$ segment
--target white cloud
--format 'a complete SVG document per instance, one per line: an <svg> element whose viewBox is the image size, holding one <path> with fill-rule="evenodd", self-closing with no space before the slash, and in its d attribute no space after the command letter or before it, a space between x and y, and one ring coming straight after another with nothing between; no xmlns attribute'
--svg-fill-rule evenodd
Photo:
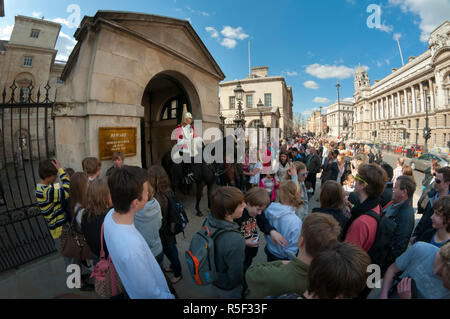
<svg viewBox="0 0 450 319"><path fill-rule="evenodd" d="M209 13L202 11L195 10L190 7L191 6L186 6L186 9L190 12L194 14L200 14L198 15L208 16L209 18L210 14Z"/></svg>
<svg viewBox="0 0 450 319"><path fill-rule="evenodd" d="M384 24L383 24L378 28L376 28L382 31L387 33L391 33L394 29L393 26L388 26Z"/></svg>
<svg viewBox="0 0 450 319"><path fill-rule="evenodd" d="M42 12L32 12L32 16L36 18L38 18L42 17Z"/></svg>
<svg viewBox="0 0 450 319"><path fill-rule="evenodd" d="M73 49L76 44L76 40L72 37L62 32L60 32L55 48L58 52L56 58L58 60L67 61L69 56Z"/></svg>
<svg viewBox="0 0 450 319"><path fill-rule="evenodd" d="M237 41L233 39L228 38L224 38L221 42L221 45L229 49L233 49L237 44Z"/></svg>
<svg viewBox="0 0 450 319"><path fill-rule="evenodd" d="M285 74L287 76L292 76L290 77L297 76L298 76L298 72L294 71L282 71L282 74Z"/></svg>
<svg viewBox="0 0 450 319"><path fill-rule="evenodd" d="M354 75L356 68L351 68L343 65L337 66L339 65L321 65L316 63L306 67L306 72L311 75L317 78L322 79L332 79L330 78L345 79L350 78ZM367 65L362 67L367 71L370 69Z"/></svg>
<svg viewBox="0 0 450 319"><path fill-rule="evenodd" d="M217 30L215 28L211 27L206 27L205 30L210 34L212 38L219 38L219 34Z"/></svg>
<svg viewBox="0 0 450 319"><path fill-rule="evenodd" d="M304 81L304 86L307 88L311 89L316 90L320 87L319 86L316 82L312 81L306 81L305 83Z"/></svg>
<svg viewBox="0 0 450 319"><path fill-rule="evenodd" d="M400 33L395 33L393 37L393 38L395 41L399 40L402 36L402 34Z"/></svg>
<svg viewBox="0 0 450 319"><path fill-rule="evenodd" d="M229 49L235 48L238 43L238 40L243 40L249 37L249 35L244 33L242 27L233 28L230 26L225 26L220 33L213 27L209 26L205 28L205 29L211 37L216 39L221 45ZM294 76L291 72L288 76ZM222 34L223 40L221 37Z"/></svg>
<svg viewBox="0 0 450 319"><path fill-rule="evenodd" d="M322 104L326 104L330 102L331 101L327 98L319 97L315 97L317 98L314 98L313 102Z"/></svg>
<svg viewBox="0 0 450 319"><path fill-rule="evenodd" d="M68 27L70 26L68 25L71 25L67 19L59 17L55 18L50 20L50 21L64 25Z"/></svg>
<svg viewBox="0 0 450 319"><path fill-rule="evenodd" d="M12 33L13 29L13 25L7 25L3 27L0 27L0 40L10 40L10 37Z"/></svg>
<svg viewBox="0 0 450 319"><path fill-rule="evenodd" d="M234 39L243 40L249 37L249 35L244 33L242 27L234 28L233 28L230 26L225 26L221 32L221 34L225 37L230 39Z"/></svg>
<svg viewBox="0 0 450 319"><path fill-rule="evenodd" d="M446 0L389 0L390 5L400 6L404 13L412 13L420 16L421 21L420 22L419 27L422 32L421 35L420 40L425 43L428 42L431 32L435 29L441 24L445 21L449 19L450 5L450 1Z"/></svg>

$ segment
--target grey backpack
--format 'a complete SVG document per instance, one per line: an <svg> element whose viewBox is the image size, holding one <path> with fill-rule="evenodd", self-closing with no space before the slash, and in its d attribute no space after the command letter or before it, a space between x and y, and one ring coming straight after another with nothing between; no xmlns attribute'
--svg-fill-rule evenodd
<svg viewBox="0 0 450 319"><path fill-rule="evenodd" d="M191 241L189 249L185 253L188 268L195 283L202 286L208 285L214 282L217 276L216 273L214 240L221 234L225 232L233 231L234 230L221 229L216 231L212 236L208 227L204 224L201 230L194 235Z"/></svg>

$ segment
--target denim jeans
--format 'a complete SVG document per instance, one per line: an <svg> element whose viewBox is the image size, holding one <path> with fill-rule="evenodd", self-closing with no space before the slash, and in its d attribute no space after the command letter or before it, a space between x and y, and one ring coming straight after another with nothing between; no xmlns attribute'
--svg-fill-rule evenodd
<svg viewBox="0 0 450 319"><path fill-rule="evenodd" d="M170 267L174 272L174 276L177 277L181 276L181 264L179 259L178 252L176 244L176 238L172 238L162 242L164 255L165 254L166 255L170 262Z"/></svg>

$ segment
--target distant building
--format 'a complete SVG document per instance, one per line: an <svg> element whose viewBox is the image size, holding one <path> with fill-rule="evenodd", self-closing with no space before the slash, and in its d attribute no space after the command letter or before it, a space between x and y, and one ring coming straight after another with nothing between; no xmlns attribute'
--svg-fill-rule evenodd
<svg viewBox="0 0 450 319"><path fill-rule="evenodd" d="M48 83L51 88L49 92L49 99L54 101L57 88L61 85L60 77L65 65L65 62L59 62L55 60L57 52L55 46L61 28L60 24L44 20L19 15L15 17L15 24L9 41L0 41L0 87L1 93L6 88L6 102L11 98L11 86L14 82L16 86L15 95L15 101L28 101L30 84L34 87L31 99L36 101L39 87L41 91L41 101L46 97L44 87ZM17 153L20 144L23 148L23 158L27 160L30 146L34 158L38 157L38 142L43 146L44 132L50 132L49 140L53 141L53 123L51 119L51 114L47 114L49 127L45 128L45 110L41 108L37 117L40 119L37 130L36 121L30 121L30 126L28 126L27 108L20 111L16 108L11 115L8 109L4 112L5 122L5 127L0 127L0 132L4 131L7 138L0 143L0 150L4 147L8 163ZM45 151L41 146L41 154ZM13 141L11 146L11 134Z"/></svg>
<svg viewBox="0 0 450 319"><path fill-rule="evenodd" d="M338 104L337 102L327 107L326 110L327 125L329 128L328 136L337 138L339 136L343 137L346 140L353 138L352 134L353 120L353 102L348 102L342 101Z"/></svg>
<svg viewBox="0 0 450 319"><path fill-rule="evenodd" d="M431 129L431 137L428 141L428 147L445 149L450 138L450 21L446 21L430 34L429 49L417 57L410 57L408 63L397 69L393 69L391 74L371 85L366 71L359 67L355 74L354 82L355 88L354 96L355 102L355 135L357 140L364 141L388 142L396 145L425 144L423 130L426 125L426 114L428 110L428 122Z"/></svg>
<svg viewBox="0 0 450 319"><path fill-rule="evenodd" d="M245 115L246 127L252 127L256 128L260 123L260 116L262 116L263 126L267 128L280 128L280 137L285 138L292 135L293 131L293 101L292 88L286 85L284 77L280 76L268 76L268 67L254 67L250 76L244 79L224 82L219 84L220 90L219 96L220 104L220 111L225 118L225 123L227 127L233 127L238 105L235 96L234 90L240 81L245 92L242 104L242 108Z"/></svg>

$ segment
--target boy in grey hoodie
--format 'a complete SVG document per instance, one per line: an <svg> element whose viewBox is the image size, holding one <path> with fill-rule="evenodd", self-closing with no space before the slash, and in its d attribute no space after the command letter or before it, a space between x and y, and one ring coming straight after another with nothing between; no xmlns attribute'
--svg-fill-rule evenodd
<svg viewBox="0 0 450 319"><path fill-rule="evenodd" d="M134 222L136 228L141 234L144 238L158 263L161 265L164 256L163 253L163 249L159 233L159 231L162 225L162 219L161 208L157 200L153 197L154 193L153 189L149 184L149 196L150 200L146 203L145 207L136 214Z"/></svg>
<svg viewBox="0 0 450 319"><path fill-rule="evenodd" d="M234 299L240 299L242 294L244 275L245 241L240 232L239 225L233 220L240 218L246 205L244 199L243 193L238 189L234 187L218 187L216 191L212 196L211 207L211 211L206 218L205 225L209 230L211 236L220 229L228 230L215 239L215 261L217 272L217 279L213 283L214 289L219 298Z"/></svg>

